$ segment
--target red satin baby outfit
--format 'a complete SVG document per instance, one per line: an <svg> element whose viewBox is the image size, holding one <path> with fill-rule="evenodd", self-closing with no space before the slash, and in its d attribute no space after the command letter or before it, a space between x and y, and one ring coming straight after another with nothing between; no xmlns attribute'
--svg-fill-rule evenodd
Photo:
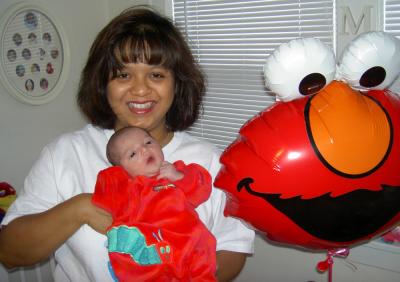
<svg viewBox="0 0 400 282"><path fill-rule="evenodd" d="M99 173L92 200L94 204L106 210L112 214L113 222L107 231L110 262L115 275L119 281L216 281L216 240L199 218L195 208L209 198L211 191L211 176L204 168L196 164L185 165L182 161L178 161L173 164L178 171L183 172L184 177L178 181L172 182L166 179L158 180L154 177L150 178L139 176L134 178L130 177L122 167L116 166L105 169Z"/></svg>

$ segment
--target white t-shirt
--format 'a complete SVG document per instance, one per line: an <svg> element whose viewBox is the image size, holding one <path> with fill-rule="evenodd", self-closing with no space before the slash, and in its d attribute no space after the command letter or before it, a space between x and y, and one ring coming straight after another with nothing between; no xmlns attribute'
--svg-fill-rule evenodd
<svg viewBox="0 0 400 282"><path fill-rule="evenodd" d="M107 142L114 131L101 129L92 125L87 125L81 130L63 135L45 147L25 180L24 188L8 211L1 224L6 224L15 218L23 215L42 212L78 194L85 192L92 193L94 188L98 172L110 165L106 157L105 151ZM55 281L83 281L113 281L108 269L108 254L106 246L107 237L95 231L87 225L83 225L79 230L66 241L55 253L56 262ZM239 220L229 217L224 217L223 212L226 198L224 192L218 189L213 189L210 199L198 207L197 211L201 219L217 239L217 250L226 250L247 253L253 253L254 231L247 228ZM170 162L182 160L186 163L196 163L201 165L209 171L214 179L220 167L219 158L219 153L213 145L182 132L175 132L173 139L163 149L165 159Z"/></svg>

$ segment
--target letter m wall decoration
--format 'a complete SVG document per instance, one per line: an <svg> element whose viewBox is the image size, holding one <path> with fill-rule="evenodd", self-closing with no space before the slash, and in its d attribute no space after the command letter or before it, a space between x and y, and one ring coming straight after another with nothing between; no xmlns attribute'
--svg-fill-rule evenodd
<svg viewBox="0 0 400 282"><path fill-rule="evenodd" d="M384 0L337 0L336 4L337 6L336 10L337 12L336 18L337 26L337 37L336 50L337 58L340 58L344 47L359 34L368 31L378 31L383 30L383 12Z"/></svg>

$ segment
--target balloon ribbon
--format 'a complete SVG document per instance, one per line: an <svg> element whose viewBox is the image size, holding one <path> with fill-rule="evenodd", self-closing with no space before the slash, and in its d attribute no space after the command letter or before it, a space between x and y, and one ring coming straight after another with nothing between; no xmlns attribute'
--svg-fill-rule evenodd
<svg viewBox="0 0 400 282"><path fill-rule="evenodd" d="M345 258L348 256L349 252L349 248L338 248L340 249L336 249L328 250L326 260L322 261L320 261L317 265L317 270L320 272L324 272L328 269L328 282L332 282L333 261L333 257L338 257Z"/></svg>

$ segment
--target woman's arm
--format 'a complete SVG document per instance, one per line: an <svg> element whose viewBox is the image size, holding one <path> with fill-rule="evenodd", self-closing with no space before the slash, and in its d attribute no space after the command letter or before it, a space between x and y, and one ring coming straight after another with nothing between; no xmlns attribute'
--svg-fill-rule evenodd
<svg viewBox="0 0 400 282"><path fill-rule="evenodd" d="M92 194L80 194L44 212L20 217L12 221L0 231L0 262L7 267L27 266L37 263L47 258L84 224L88 224L95 230L104 234L106 229L112 222L111 216L105 211L95 206L91 202L91 198Z"/></svg>
<svg viewBox="0 0 400 282"><path fill-rule="evenodd" d="M247 258L247 254L235 252L227 251L217 251L217 278L219 282L224 282L231 281L239 274L243 267Z"/></svg>

